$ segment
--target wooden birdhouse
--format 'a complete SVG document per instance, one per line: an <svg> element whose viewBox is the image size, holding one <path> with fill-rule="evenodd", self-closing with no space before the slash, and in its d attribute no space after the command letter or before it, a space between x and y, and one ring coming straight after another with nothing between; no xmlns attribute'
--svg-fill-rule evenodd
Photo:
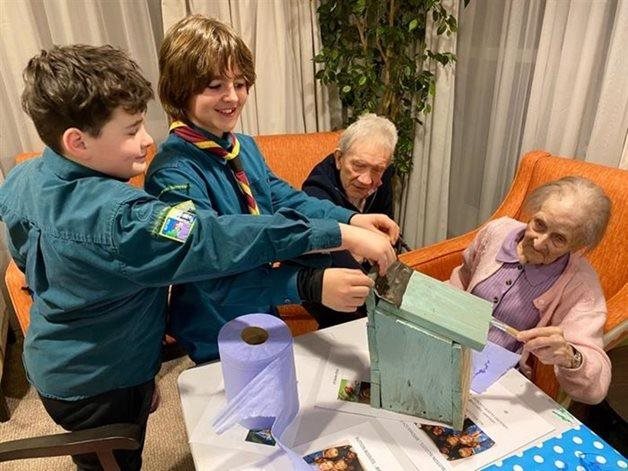
<svg viewBox="0 0 628 471"><path fill-rule="evenodd" d="M371 406L446 423L459 430L463 424L469 392L471 362L469 349L482 350L486 342L492 311L491 303L413 270L403 264L397 263L399 271L389 270L387 276L377 280L375 287L367 301L369 350L371 363Z"/></svg>

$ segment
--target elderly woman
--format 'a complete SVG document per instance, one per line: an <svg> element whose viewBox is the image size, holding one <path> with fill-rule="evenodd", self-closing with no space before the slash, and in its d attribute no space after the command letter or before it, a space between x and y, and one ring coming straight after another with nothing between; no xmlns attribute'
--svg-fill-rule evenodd
<svg viewBox="0 0 628 471"><path fill-rule="evenodd" d="M349 210L368 214L381 213L393 218L392 178L393 169L390 165L398 137L395 125L389 119L370 113L361 116L342 133L337 149L314 167L302 186L303 191L314 197L330 201ZM316 318L321 328L356 319L365 315L363 307L352 313L339 313L318 303L304 303L305 308ZM361 265L348 251L332 252L332 267L360 269Z"/></svg>
<svg viewBox="0 0 628 471"><path fill-rule="evenodd" d="M574 399L591 404L600 402L606 395L610 380L610 362L602 347L603 328L606 318L606 306L602 290L596 274L581 253L592 248L601 240L610 215L610 200L599 187L587 179L571 176L545 184L531 193L524 207L525 213L532 215L527 225L509 218L501 218L487 223L464 253L464 263L453 270L450 283L492 302L494 317L520 330L520 334L514 338L492 327L488 339L512 351L524 350L520 364L523 372L530 373L526 362L531 352L544 364L554 365L555 374L562 388Z"/></svg>

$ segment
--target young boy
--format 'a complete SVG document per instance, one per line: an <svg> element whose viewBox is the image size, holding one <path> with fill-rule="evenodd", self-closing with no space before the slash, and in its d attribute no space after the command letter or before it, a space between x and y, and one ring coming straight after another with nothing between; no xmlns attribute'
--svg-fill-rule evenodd
<svg viewBox="0 0 628 471"><path fill-rule="evenodd" d="M24 362L28 376L53 420L69 431L120 422L138 423L144 434L160 356L160 346L165 326L164 313L168 284L231 274L310 251L336 247L341 243L387 264L394 258L384 237L370 239L366 244L357 239L371 233L327 220L307 219L291 209L269 216L239 216L217 217L214 212L193 208L191 201L173 208L124 182L145 170L147 149L153 141L144 128L144 111L153 91L136 64L121 51L108 47L75 46L55 47L31 59L24 72L25 88L21 101L47 147L42 156L15 167L0 188L0 217L7 226L10 253L24 273L34 296L24 348ZM141 449L116 453L122 469L141 469ZM73 457L80 469L97 469L95 454Z"/></svg>
<svg viewBox="0 0 628 471"><path fill-rule="evenodd" d="M252 53L241 39L224 23L199 15L193 15L180 21L169 30L162 44L159 61L160 72L159 91L161 101L172 122L170 135L161 147L147 174L146 191L173 205L191 199L197 207L223 214L273 214L281 208L293 208L309 217L324 218L372 229L372 235L387 233L392 243L397 239L398 226L385 215L362 215L295 190L271 172L251 136L232 133L255 79ZM276 305L306 301L320 302L339 311L351 312L362 304L370 286L370 279L359 270L317 268L329 264L329 257L286 262L279 269L262 264L246 273L176 286L172 293L169 330L185 348L191 358L199 364L217 358L217 333L225 323L237 316L253 312L273 312Z"/></svg>

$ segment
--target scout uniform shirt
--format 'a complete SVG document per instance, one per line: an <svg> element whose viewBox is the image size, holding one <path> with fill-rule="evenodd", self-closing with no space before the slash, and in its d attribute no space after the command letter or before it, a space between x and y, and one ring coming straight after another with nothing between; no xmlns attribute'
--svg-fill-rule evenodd
<svg viewBox="0 0 628 471"><path fill-rule="evenodd" d="M250 313L272 313L277 305L301 303L296 284L298 271L306 264L313 266L328 266L331 258L319 256L289 264L284 263L278 270L263 264L245 273L176 286L171 297L169 330L195 362L200 363L216 359L218 355L217 336L220 328L230 320L240 315ZM247 203L226 160L197 147L174 134L170 134L160 148L147 173L146 190L166 203L175 204L188 200L194 201L195 207L213 211L220 215L248 213ZM239 157L249 180L252 193L262 215L274 214L282 208L291 208L309 217L331 219L346 224L355 212L318 199L296 190L272 173L252 137L244 134L235 134L240 145ZM195 126L196 130L224 147L229 143Z"/></svg>
<svg viewBox="0 0 628 471"><path fill-rule="evenodd" d="M151 380L158 370L166 300L166 286L173 282L188 282L245 271L268 262L294 257L311 250L330 248L341 244L340 231L337 222L318 219L308 220L295 211L281 211L272 216L236 216L218 217L212 212L194 209L192 204L172 208L126 183L80 165L46 148L42 157L15 166L0 189L0 217L7 226L9 249L18 266L24 271L33 295L29 329L24 343L24 360L29 380L43 396L68 400L77 400L114 389L134 386Z"/></svg>

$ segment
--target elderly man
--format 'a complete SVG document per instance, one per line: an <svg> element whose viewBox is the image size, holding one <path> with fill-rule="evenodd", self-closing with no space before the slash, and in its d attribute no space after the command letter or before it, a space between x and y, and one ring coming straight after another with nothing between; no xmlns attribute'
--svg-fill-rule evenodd
<svg viewBox="0 0 628 471"><path fill-rule="evenodd" d="M397 131L394 124L385 118L369 113L362 116L345 130L340 139L338 148L315 167L303 184L302 189L310 195L322 199L327 199L340 206L363 213L383 213L392 218L392 194L391 181L393 170L390 164L397 141Z"/></svg>
<svg viewBox="0 0 628 471"><path fill-rule="evenodd" d="M395 125L386 118L370 113L362 116L345 130L341 136L337 149L314 167L301 189L311 196L328 200L339 206L362 213L382 213L393 218L392 189L391 181L393 169L390 165L397 141L397 131ZM307 310L316 318L321 328L365 316L364 306L352 313L340 313L316 303L303 303ZM348 251L332 252L332 267L347 268L359 268L363 266Z"/></svg>

